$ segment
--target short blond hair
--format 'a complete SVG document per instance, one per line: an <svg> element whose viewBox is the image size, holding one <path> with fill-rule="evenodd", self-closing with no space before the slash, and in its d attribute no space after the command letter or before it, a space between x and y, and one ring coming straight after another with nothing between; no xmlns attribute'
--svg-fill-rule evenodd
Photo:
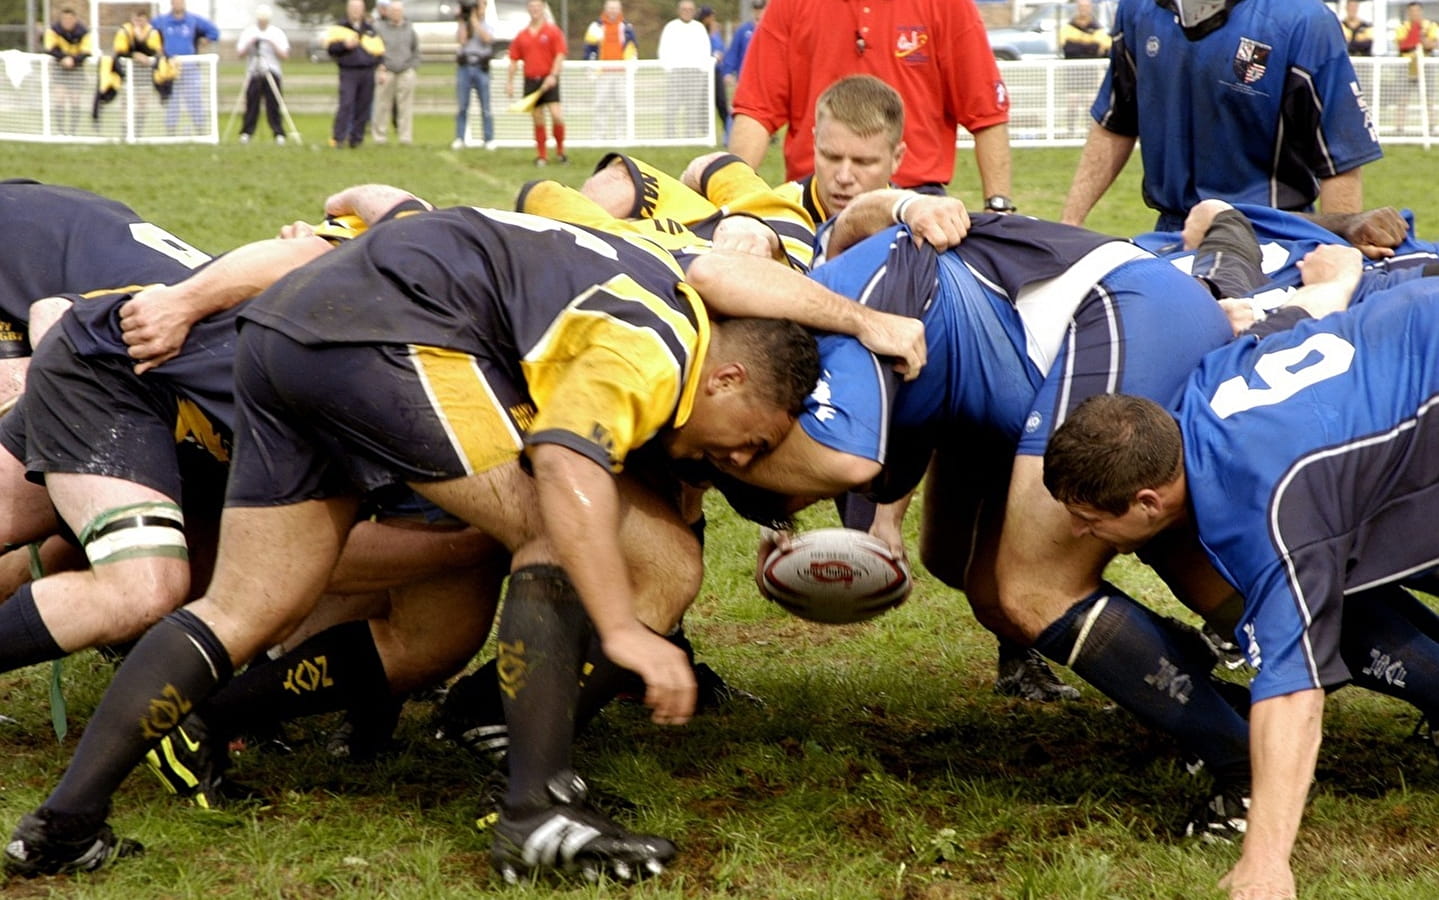
<svg viewBox="0 0 1439 900"><path fill-rule="evenodd" d="M893 147L897 146L902 137L904 125L904 107L902 99L894 89L879 79L869 75L854 75L840 79L829 86L816 101L816 122L827 117L862 137L884 133Z"/></svg>

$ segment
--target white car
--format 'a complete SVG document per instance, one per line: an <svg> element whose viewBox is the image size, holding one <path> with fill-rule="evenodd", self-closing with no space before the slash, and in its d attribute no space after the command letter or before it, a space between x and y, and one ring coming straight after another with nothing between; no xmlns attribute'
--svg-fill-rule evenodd
<svg viewBox="0 0 1439 900"><path fill-rule="evenodd" d="M1060 57L1059 40L1060 29L1075 15L1076 3L1051 2L1035 5L1018 21L1007 27L987 29L987 33L994 57L1000 60L1055 58ZM1095 20L1106 32L1113 23L1114 3L1099 0L1093 4Z"/></svg>

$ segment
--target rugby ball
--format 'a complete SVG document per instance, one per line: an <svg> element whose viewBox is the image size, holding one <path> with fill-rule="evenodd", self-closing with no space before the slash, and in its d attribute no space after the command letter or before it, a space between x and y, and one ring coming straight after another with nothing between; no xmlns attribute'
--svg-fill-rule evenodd
<svg viewBox="0 0 1439 900"><path fill-rule="evenodd" d="M828 624L849 624L868 620L902 603L912 588L911 573L905 561L895 558L883 542L862 531L842 528L828 528L795 534L788 550L775 549L763 563L759 580L766 595L790 613L810 621Z"/></svg>

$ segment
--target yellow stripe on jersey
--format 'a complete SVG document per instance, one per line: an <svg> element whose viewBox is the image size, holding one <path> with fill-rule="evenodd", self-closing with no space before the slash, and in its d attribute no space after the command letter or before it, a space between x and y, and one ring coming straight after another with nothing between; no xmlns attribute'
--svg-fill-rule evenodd
<svg viewBox="0 0 1439 900"><path fill-rule="evenodd" d="M679 223L672 220L639 219L631 220L616 218L597 203L576 189L555 181L544 180L527 184L518 196L517 207L520 212L596 229L610 234L649 241L671 253L698 253L708 249L707 244Z"/></svg>
<svg viewBox="0 0 1439 900"><path fill-rule="evenodd" d="M683 294L696 310L697 328L682 313L626 275L619 275L584 292L568 305L520 362L537 411L532 432L563 431L602 449L613 471L619 471L627 454L650 439L668 423L682 424L690 414L709 334L708 322L693 292L683 288Z"/></svg>
<svg viewBox="0 0 1439 900"><path fill-rule="evenodd" d="M175 439L177 444L187 440L191 440L207 451L219 462L226 463L230 461L229 448L210 418L192 400L180 398L177 403L177 419L175 431Z"/></svg>
<svg viewBox="0 0 1439 900"><path fill-rule="evenodd" d="M431 407L449 438L453 450L469 475L484 472L517 459L521 448L521 435L472 356L462 352L421 345L409 345L410 358L431 402Z"/></svg>

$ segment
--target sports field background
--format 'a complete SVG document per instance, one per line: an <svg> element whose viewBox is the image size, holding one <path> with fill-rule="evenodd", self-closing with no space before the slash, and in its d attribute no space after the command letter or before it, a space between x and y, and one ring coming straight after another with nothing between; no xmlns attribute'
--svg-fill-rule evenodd
<svg viewBox="0 0 1439 900"><path fill-rule="evenodd" d="M1174 833L1191 805L1206 795L1207 780L1186 775L1172 741L1145 731L1086 686L1080 702L1038 707L992 694L994 643L975 623L962 598L921 573L909 603L865 626L829 627L802 624L758 596L751 581L754 529L711 504L706 582L687 624L702 657L733 682L768 701L704 714L684 729L660 729L633 707L612 708L581 740L576 759L602 800L626 823L675 838L682 854L666 876L640 887L584 886L559 891L559 897L998 899L1207 898L1238 848L1187 843ZM115 829L148 844L149 853L97 877L2 883L5 897L130 897L545 897L557 895L549 885L502 891L488 876L487 841L471 828L484 766L431 739L429 704L409 705L396 751L373 764L332 760L322 749L332 718L293 728L293 755L244 755L235 774L264 791L265 803L225 813L183 807L141 771L116 796ZM402 185L438 204L509 205L520 184L540 173L578 185L599 154L572 152L572 166L535 170L528 151L449 151L450 118L422 117L413 147L324 148L328 119L301 117L306 146L102 147L0 144L0 175L76 185L110 195L211 253L271 235L282 222L316 218L324 195L353 182L378 181ZM1345 690L1331 699L1315 797L1294 858L1303 897L1431 900L1439 883L1439 756L1407 738L1418 715L1394 701ZM65 689L71 705L71 735L58 746L50 728L47 665L0 678L0 746L0 830L41 801L58 778L112 670L92 652L68 662ZM1368 202L1414 207L1423 237L1439 238L1439 207L1431 189L1438 156L1400 147L1364 173ZM1057 217L1078 152L1026 150L1014 152L1014 197L1025 213ZM1121 235L1145 229L1153 218L1140 204L1136 161L1096 211L1089 225ZM1142 568L1124 559L1110 576L1145 601L1183 616ZM972 202L979 191L971 154L961 153L954 190ZM691 153L669 150L643 155L678 172ZM777 148L763 174L780 176ZM814 512L808 524L829 524L828 512Z"/></svg>

